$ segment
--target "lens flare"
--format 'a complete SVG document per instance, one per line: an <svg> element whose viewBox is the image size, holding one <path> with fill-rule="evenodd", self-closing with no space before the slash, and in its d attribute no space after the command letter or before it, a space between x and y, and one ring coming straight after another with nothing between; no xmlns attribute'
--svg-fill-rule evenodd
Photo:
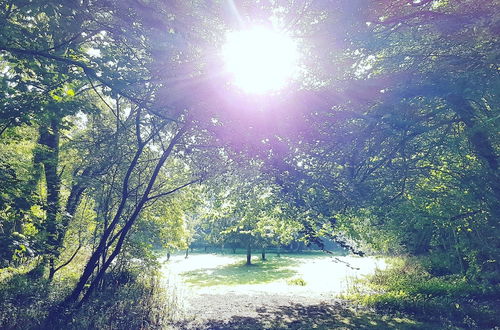
<svg viewBox="0 0 500 330"><path fill-rule="evenodd" d="M273 30L259 27L247 30L228 32L226 38L226 42L222 50L222 55L224 59L227 72L230 74L234 85L238 87L247 93L254 94L262 94L279 90L285 87L293 78L297 71L298 52L296 44L293 39L286 35Z"/></svg>

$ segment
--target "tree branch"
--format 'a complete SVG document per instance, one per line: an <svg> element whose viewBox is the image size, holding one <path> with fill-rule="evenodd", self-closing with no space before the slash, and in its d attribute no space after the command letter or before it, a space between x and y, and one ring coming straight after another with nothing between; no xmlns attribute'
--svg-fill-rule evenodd
<svg viewBox="0 0 500 330"><path fill-rule="evenodd" d="M80 243L76 250L70 258L64 263L56 268L55 267L54 273L56 272L70 263L75 257L81 248L82 246L82 244Z"/></svg>
<svg viewBox="0 0 500 330"><path fill-rule="evenodd" d="M195 183L201 181L201 179L196 179L191 181L190 181L176 188L169 191L164 192L147 198L146 201L147 202L157 198L165 196L173 193L185 187Z"/></svg>
<svg viewBox="0 0 500 330"><path fill-rule="evenodd" d="M75 60L70 58L64 57L41 51L8 47L6 46L0 45L0 50L6 51L12 53L26 56L41 57L54 60L63 63L81 68L88 77L98 81L118 94L120 94L139 106L144 108L147 101L137 98L120 88L116 87L113 83L98 75L97 71L84 62ZM168 117L155 110L148 107L148 110L155 115L163 119L175 122L179 122L176 119Z"/></svg>

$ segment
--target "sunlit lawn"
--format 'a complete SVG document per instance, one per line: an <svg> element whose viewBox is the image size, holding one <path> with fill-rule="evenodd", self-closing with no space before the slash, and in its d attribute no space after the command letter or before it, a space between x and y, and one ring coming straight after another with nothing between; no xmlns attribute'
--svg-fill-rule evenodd
<svg viewBox="0 0 500 330"><path fill-rule="evenodd" d="M254 260L252 265L249 266L245 265L245 260L240 260L241 256L235 258L235 262L221 266L184 272L180 274L187 283L202 286L227 285L255 284L266 283L289 278L297 274L297 271L291 267L297 264L297 260L289 256L275 257L269 257L267 261Z"/></svg>
<svg viewBox="0 0 500 330"><path fill-rule="evenodd" d="M180 281L191 287L206 288L214 287L210 290L228 290L241 292L250 290L280 293L302 292L327 293L340 293L345 290L351 278L365 275L373 272L377 266L384 266L383 261L370 258L358 258L350 256L338 256L342 260L348 262L353 268L342 262L337 262L324 252L310 251L299 253L282 253L280 257L275 253L267 253L265 261L260 260L260 254L253 256L251 266L245 265L246 257L243 250L239 250L234 254L227 251L223 254L197 252L193 253L186 259L181 254L172 256L171 260L165 264L165 269Z"/></svg>

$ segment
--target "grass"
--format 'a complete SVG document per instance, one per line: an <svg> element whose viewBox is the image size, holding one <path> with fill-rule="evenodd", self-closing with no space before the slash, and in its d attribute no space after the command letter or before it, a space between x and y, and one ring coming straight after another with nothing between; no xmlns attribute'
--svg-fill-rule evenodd
<svg viewBox="0 0 500 330"><path fill-rule="evenodd" d="M111 285L98 292L89 303L87 303L73 315L69 323L60 328L79 329L159 329L166 328L168 324L174 315L175 308L169 304L167 292L159 283L159 278L156 276L146 276L134 280L118 287Z"/></svg>
<svg viewBox="0 0 500 330"><path fill-rule="evenodd" d="M372 276L355 285L345 297L352 300L357 301L364 305L373 307L379 310L389 312L399 312L417 316L424 319L433 320L441 320L450 326L492 328L500 324L499 312L500 300L500 287L471 281L462 276L456 275L450 275L436 276L429 273L420 261L415 258L394 258L391 262L391 267L384 271L378 271Z"/></svg>
<svg viewBox="0 0 500 330"><path fill-rule="evenodd" d="M254 284L270 283L282 279L289 278L296 275L296 271L289 268L297 264L297 260L284 256L282 257L268 258L268 260L255 262L251 265L246 265L244 261L237 261L231 264L207 269L189 271L180 274L186 282L193 285L202 286L231 285Z"/></svg>
<svg viewBox="0 0 500 330"><path fill-rule="evenodd" d="M286 282L290 285L305 286L307 284L306 281L301 278L292 278L294 279L290 279Z"/></svg>
<svg viewBox="0 0 500 330"><path fill-rule="evenodd" d="M35 277L33 271L26 271L22 272L3 269L0 284L0 329L46 329L49 324L51 329L156 329L167 328L168 323L175 317L174 313L178 310L177 303L160 283L159 274L154 272L145 272L143 268L129 269L126 274L116 273L108 279L107 283L97 292L78 310L70 314L68 318L52 320L46 323L49 312L56 305L71 291L79 274L74 272L75 268L69 267L61 270L52 283L42 278ZM117 283L116 278L127 278L127 282Z"/></svg>

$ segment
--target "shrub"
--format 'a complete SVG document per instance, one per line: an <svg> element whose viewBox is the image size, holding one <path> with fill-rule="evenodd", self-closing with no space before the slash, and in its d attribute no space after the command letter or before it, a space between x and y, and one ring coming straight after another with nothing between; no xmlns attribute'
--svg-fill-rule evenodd
<svg viewBox="0 0 500 330"><path fill-rule="evenodd" d="M363 304L387 311L408 313L437 319L445 318L461 326L474 326L493 327L499 323L498 313L500 286L477 282L460 275L452 275L436 276L431 274L424 266L428 260L423 262L421 258L395 258L389 262L391 266L386 270L376 272L373 276L363 280L353 287L347 297Z"/></svg>
<svg viewBox="0 0 500 330"><path fill-rule="evenodd" d="M160 275L156 272L141 273L137 270L127 270L106 275L105 285L99 290L80 308L62 319L46 321L49 311L61 301L70 291L78 277L73 274L66 274L66 270L62 270L60 275L51 283L42 278L32 276L31 272L21 274L13 272L0 281L0 329L41 329L50 324L51 328L58 329L86 329L90 328L129 329L152 329L167 328L178 308L176 300L172 298L160 282Z"/></svg>

